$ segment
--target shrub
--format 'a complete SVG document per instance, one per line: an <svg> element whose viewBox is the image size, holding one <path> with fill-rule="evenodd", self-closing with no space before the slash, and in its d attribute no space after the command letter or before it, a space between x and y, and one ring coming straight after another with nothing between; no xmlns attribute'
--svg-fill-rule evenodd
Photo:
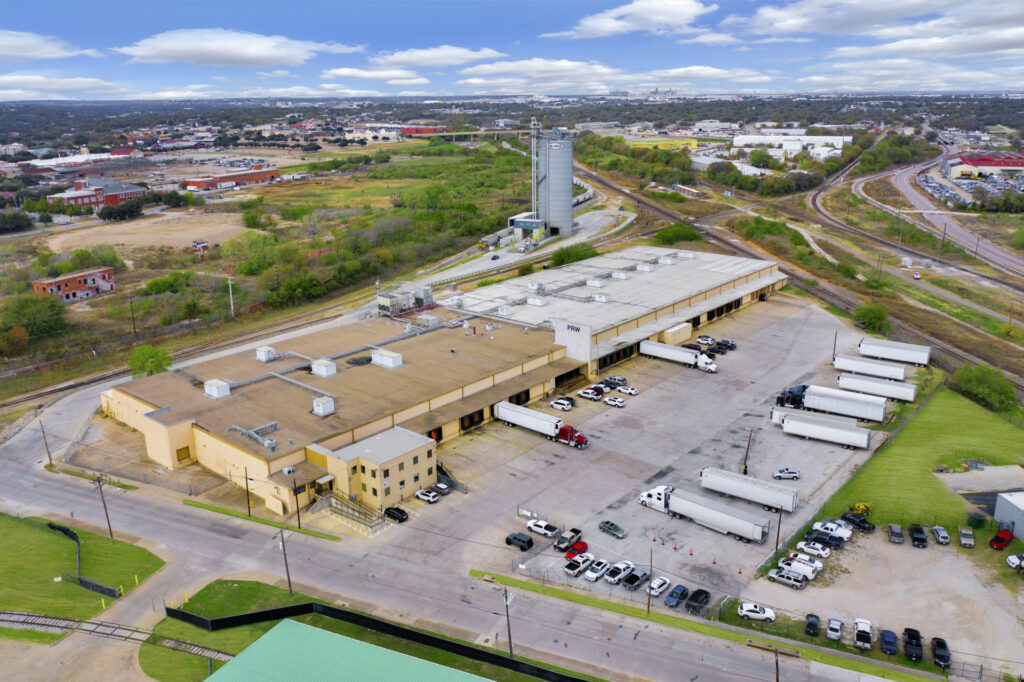
<svg viewBox="0 0 1024 682"><path fill-rule="evenodd" d="M669 226L658 232L655 236L655 240L658 244L667 245L675 244L680 241L696 241L700 240L700 236L696 228L692 225L677 222Z"/></svg>
<svg viewBox="0 0 1024 682"><path fill-rule="evenodd" d="M1011 382L1000 372L987 365L967 366L965 365L956 370L951 379L951 385L956 390L972 400L988 408L999 411L1011 410L1016 404L1016 399Z"/></svg>
<svg viewBox="0 0 1024 682"><path fill-rule="evenodd" d="M166 371L171 364L172 360L167 350L149 345L142 345L137 347L127 362L133 378L148 376Z"/></svg>
<svg viewBox="0 0 1024 682"><path fill-rule="evenodd" d="M858 308L855 312L854 316L855 320L861 323L869 330L879 333L886 331L891 327L888 321L888 311L882 306L878 304L868 304Z"/></svg>
<svg viewBox="0 0 1024 682"><path fill-rule="evenodd" d="M853 265L846 263L841 263L836 266L839 273L843 276L851 279L855 279L857 275L857 270Z"/></svg>
<svg viewBox="0 0 1024 682"><path fill-rule="evenodd" d="M23 327L30 337L58 334L67 328L64 304L54 296L30 293L9 297L0 310L0 328L9 330L16 327Z"/></svg>
<svg viewBox="0 0 1024 682"><path fill-rule="evenodd" d="M533 273L535 269L532 262L527 262L520 265L518 269L518 276L522 277Z"/></svg>
<svg viewBox="0 0 1024 682"><path fill-rule="evenodd" d="M1024 227L1018 227L1014 232L1011 239L1011 242L1014 248L1024 250Z"/></svg>
<svg viewBox="0 0 1024 682"><path fill-rule="evenodd" d="M555 267L591 258L598 255L596 248L590 244L582 243L567 246L560 249L554 254L551 264Z"/></svg>

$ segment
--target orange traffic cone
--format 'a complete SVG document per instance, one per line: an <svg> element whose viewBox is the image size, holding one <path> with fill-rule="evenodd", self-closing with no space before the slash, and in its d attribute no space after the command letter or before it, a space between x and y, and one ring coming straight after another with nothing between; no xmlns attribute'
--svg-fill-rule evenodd
<svg viewBox="0 0 1024 682"><path fill-rule="evenodd" d="M716 561L716 556L713 556L713 564L714 564L718 563Z"/></svg>
<svg viewBox="0 0 1024 682"><path fill-rule="evenodd" d="M693 556L693 550L691 546L690 551L690 553L689 551L690 556Z"/></svg>
<svg viewBox="0 0 1024 682"><path fill-rule="evenodd" d="M738 571L739 574L742 575L742 568L740 567Z"/></svg>
<svg viewBox="0 0 1024 682"><path fill-rule="evenodd" d="M665 545L665 540L666 539L662 538L662 545Z"/></svg>
<svg viewBox="0 0 1024 682"><path fill-rule="evenodd" d="M656 543L657 541L657 539L656 534L652 539L652 541Z"/></svg>
<svg viewBox="0 0 1024 682"><path fill-rule="evenodd" d="M674 546L674 551L676 551L678 550L678 546L677 542Z"/></svg>

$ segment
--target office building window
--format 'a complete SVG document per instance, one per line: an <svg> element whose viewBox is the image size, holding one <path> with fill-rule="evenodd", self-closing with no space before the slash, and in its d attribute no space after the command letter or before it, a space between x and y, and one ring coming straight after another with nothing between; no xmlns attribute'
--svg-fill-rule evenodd
<svg viewBox="0 0 1024 682"><path fill-rule="evenodd" d="M377 488L372 488L372 494L373 496L377 496L378 495L377 490Z"/></svg>
<svg viewBox="0 0 1024 682"><path fill-rule="evenodd" d="M419 480L419 474L415 474L414 477L414 482L418 482Z"/></svg>
<svg viewBox="0 0 1024 682"><path fill-rule="evenodd" d="M433 475L433 467L428 467L428 468L427 472L428 476Z"/></svg>
<svg viewBox="0 0 1024 682"><path fill-rule="evenodd" d="M426 454L427 459L428 459L432 458L433 452L433 450L431 449L427 451L427 456Z"/></svg>
<svg viewBox="0 0 1024 682"><path fill-rule="evenodd" d="M413 464L414 466L418 464L418 456L414 456L413 459Z"/></svg>
<svg viewBox="0 0 1024 682"><path fill-rule="evenodd" d="M383 472L383 478L385 478L389 477L390 473L389 469L384 469Z"/></svg>
<svg viewBox="0 0 1024 682"><path fill-rule="evenodd" d="M366 471L365 465L360 465L360 470L363 475L364 473L365 475Z"/></svg>
<svg viewBox="0 0 1024 682"><path fill-rule="evenodd" d="M400 462L398 466L398 470L400 471L404 471L404 462Z"/></svg>
<svg viewBox="0 0 1024 682"><path fill-rule="evenodd" d="M364 482L361 486L362 491L365 492L367 491L367 487L365 483Z"/></svg>

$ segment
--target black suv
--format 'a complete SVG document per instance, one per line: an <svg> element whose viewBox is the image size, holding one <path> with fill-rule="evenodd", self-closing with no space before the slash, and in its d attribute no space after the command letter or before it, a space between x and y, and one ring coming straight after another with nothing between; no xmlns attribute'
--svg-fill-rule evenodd
<svg viewBox="0 0 1024 682"><path fill-rule="evenodd" d="M686 602L685 606L688 613L700 615L703 610L710 600L710 594L707 590L699 589L692 593Z"/></svg>
<svg viewBox="0 0 1024 682"><path fill-rule="evenodd" d="M820 618L814 614L807 614L805 622L805 633L810 636L818 636L820 629Z"/></svg>
<svg viewBox="0 0 1024 682"><path fill-rule="evenodd" d="M520 550L524 552L532 548L533 544L533 540L532 537L524 533L519 532L510 534L505 538L506 545L513 545L519 547Z"/></svg>
<svg viewBox="0 0 1024 682"><path fill-rule="evenodd" d="M846 512L841 515L841 518L849 523L864 533L871 533L875 531L875 525L867 521L863 515L858 513Z"/></svg>
<svg viewBox="0 0 1024 682"><path fill-rule="evenodd" d="M384 512L385 516L400 523L406 521L409 517L406 511L397 507L387 507Z"/></svg>
<svg viewBox="0 0 1024 682"><path fill-rule="evenodd" d="M903 634L904 655L911 661L920 661L923 657L923 645L921 636L918 630L911 628L905 628Z"/></svg>
<svg viewBox="0 0 1024 682"><path fill-rule="evenodd" d="M926 548L928 544L927 536L922 526L918 524L912 524L908 526L908 534L914 547L921 548Z"/></svg>
<svg viewBox="0 0 1024 682"><path fill-rule="evenodd" d="M738 345L732 340L727 338L723 338L717 340L716 345L722 346L730 350L736 350Z"/></svg>
<svg viewBox="0 0 1024 682"><path fill-rule="evenodd" d="M950 651L947 644L944 639L936 637L931 640L931 646L933 659L934 663L942 668L948 668L951 664L951 658Z"/></svg>
<svg viewBox="0 0 1024 682"><path fill-rule="evenodd" d="M834 549L840 549L843 545L843 541L841 537L817 530L811 530L804 535L804 540L808 542L815 542Z"/></svg>

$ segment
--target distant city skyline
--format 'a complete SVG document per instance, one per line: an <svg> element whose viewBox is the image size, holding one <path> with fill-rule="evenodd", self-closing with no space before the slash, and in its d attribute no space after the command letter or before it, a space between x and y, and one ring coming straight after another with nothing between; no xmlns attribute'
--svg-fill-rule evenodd
<svg viewBox="0 0 1024 682"><path fill-rule="evenodd" d="M505 1L251 2L83 2L6 0L0 23L0 100L202 99L260 97L291 99L311 97L438 96L638 93L670 89L678 95L714 93L748 94L913 91L1024 91L1024 1L990 0L973 4L957 0L718 0L635 0L628 2Z"/></svg>

